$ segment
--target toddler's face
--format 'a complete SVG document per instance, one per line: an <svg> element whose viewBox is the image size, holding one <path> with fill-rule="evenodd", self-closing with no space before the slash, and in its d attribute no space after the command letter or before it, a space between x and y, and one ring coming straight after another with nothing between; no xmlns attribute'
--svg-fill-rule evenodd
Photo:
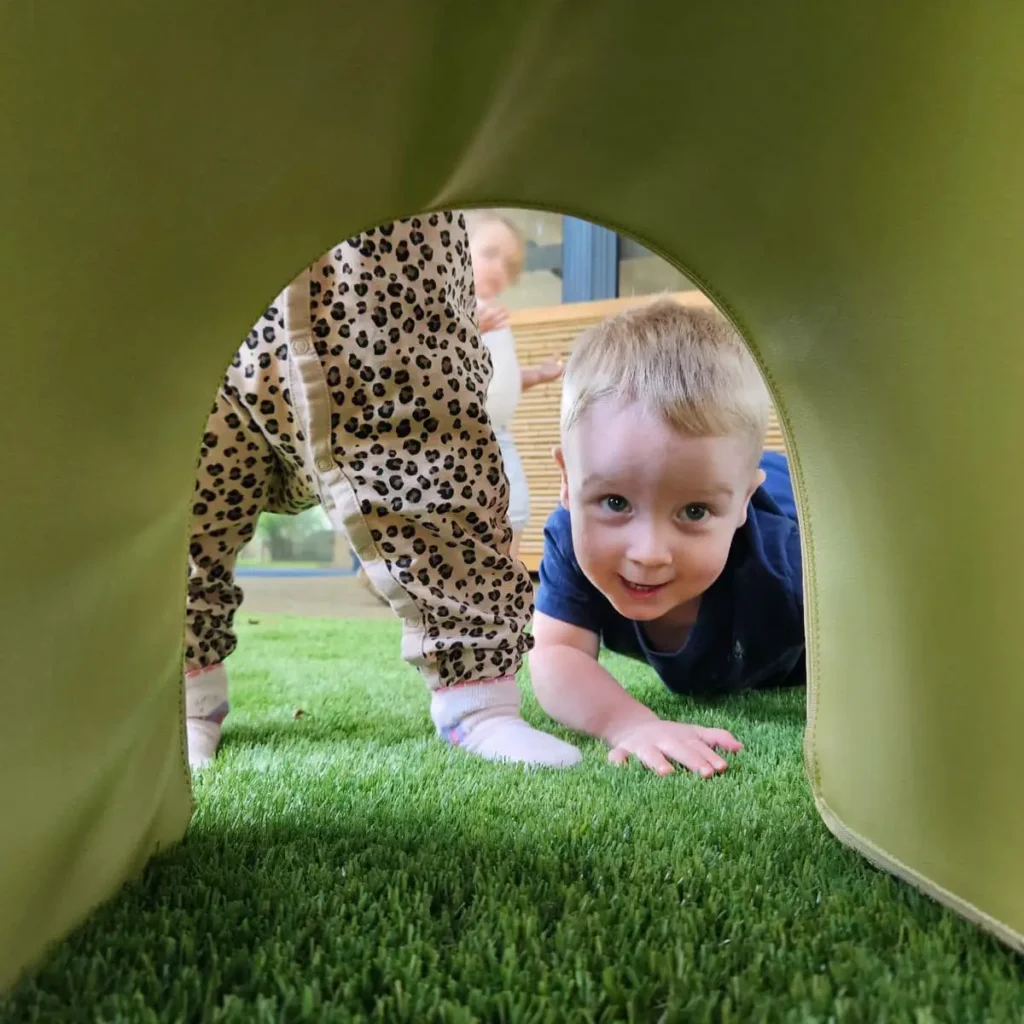
<svg viewBox="0 0 1024 1024"><path fill-rule="evenodd" d="M563 471L562 500L571 513L574 550L582 571L624 617L651 622L693 603L717 579L725 565L735 530L745 522L749 500L764 475L752 462L749 441L736 437L688 437L636 404L623 405L606 398L590 407L566 438L558 459Z"/></svg>
<svg viewBox="0 0 1024 1024"><path fill-rule="evenodd" d="M518 263L520 247L519 239L503 223L485 220L476 227L471 236L469 242L477 298L483 301L489 301L498 297L511 283L512 270Z"/></svg>

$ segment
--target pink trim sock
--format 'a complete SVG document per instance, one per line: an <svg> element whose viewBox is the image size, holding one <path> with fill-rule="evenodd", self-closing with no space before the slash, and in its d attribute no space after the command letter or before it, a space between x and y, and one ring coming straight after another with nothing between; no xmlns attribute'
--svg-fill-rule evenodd
<svg viewBox="0 0 1024 1024"><path fill-rule="evenodd" d="M448 742L489 760L506 761L528 765L557 768L572 767L582 759L576 747L527 724L520 715L520 694L514 678L507 676L485 682L463 684L434 691L431 703L431 715L440 736Z"/></svg>

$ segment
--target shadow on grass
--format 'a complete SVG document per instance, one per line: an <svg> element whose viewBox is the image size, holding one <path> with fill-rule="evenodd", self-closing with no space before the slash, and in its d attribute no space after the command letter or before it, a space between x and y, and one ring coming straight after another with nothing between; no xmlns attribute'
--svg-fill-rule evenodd
<svg viewBox="0 0 1024 1024"><path fill-rule="evenodd" d="M1011 1019L1008 1009L1024 1011L1024 969L1011 953L830 842L817 818L786 823L784 851L768 841L735 851L735 823L705 823L693 851L659 864L618 822L602 831L548 821L517 821L515 814L467 819L465 799L453 799L433 807L365 800L348 806L344 822L293 820L265 827L207 826L152 862L145 875L97 912L0 1006L0 1021L391 1019L395 1020L719 1020L728 994L731 1019L780 1019L803 1008L801 1019L826 1019L845 1007L846 1020L909 1019L932 1004L953 1014L946 1019Z"/></svg>
<svg viewBox="0 0 1024 1024"><path fill-rule="evenodd" d="M407 713L399 712L389 715L384 708L362 717L351 717L305 711L300 717L276 718L261 717L258 721L235 723L229 718L226 723L221 748L225 752L237 747L265 746L277 748L281 745L298 740L311 743L329 743L365 741L382 742L399 742L422 739L435 734L426 711L421 722L417 724Z"/></svg>

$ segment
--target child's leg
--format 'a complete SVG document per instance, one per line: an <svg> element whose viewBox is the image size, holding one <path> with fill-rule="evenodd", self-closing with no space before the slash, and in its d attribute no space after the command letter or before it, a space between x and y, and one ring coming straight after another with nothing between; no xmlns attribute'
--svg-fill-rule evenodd
<svg viewBox="0 0 1024 1024"><path fill-rule="evenodd" d="M304 356L307 344L292 331L293 370L303 379L304 412L326 509L339 527L344 528L372 583L406 624L402 655L420 670L432 692L431 716L443 738L489 758L553 766L573 765L580 756L574 747L527 725L520 716L515 675L533 639L525 632L533 612L532 584L523 566L509 557L508 491L499 448L483 407L491 364L479 337L464 223L447 213L395 222L345 241L311 268L305 289L294 282L288 302L290 323L297 325L305 302L314 351Z"/></svg>
<svg viewBox="0 0 1024 1024"><path fill-rule="evenodd" d="M502 457L509 487L509 522L513 532L510 548L510 554L513 559L518 559L523 532L528 524L530 513L530 497L527 477L516 444L510 430L504 429L495 431Z"/></svg>
<svg viewBox="0 0 1024 1024"><path fill-rule="evenodd" d="M279 441L287 446L291 436L291 413L284 400L286 370L275 364L259 365L251 334L228 370L208 420L198 461L191 517L185 641L185 689L187 737L190 765L199 769L213 759L220 741L221 725L228 712L228 677L223 663L236 647L233 619L243 600L242 589L235 583L234 570L238 552L252 539L260 514L266 510L297 512L316 503L309 473L289 472L289 487L283 487L283 460L271 445L263 429L271 423ZM264 329L279 316L273 309L256 328Z"/></svg>

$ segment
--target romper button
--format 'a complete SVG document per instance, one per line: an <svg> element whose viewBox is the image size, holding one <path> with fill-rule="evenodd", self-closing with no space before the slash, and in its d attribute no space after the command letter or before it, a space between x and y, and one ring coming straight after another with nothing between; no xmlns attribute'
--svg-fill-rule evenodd
<svg viewBox="0 0 1024 1024"><path fill-rule="evenodd" d="M309 342L303 339L298 339L293 344L293 349L296 354L301 356L306 354L310 351L310 346Z"/></svg>
<svg viewBox="0 0 1024 1024"><path fill-rule="evenodd" d="M332 459L326 456L322 456L317 458L315 463L316 467L319 471L324 473L328 472L333 468L334 464Z"/></svg>

